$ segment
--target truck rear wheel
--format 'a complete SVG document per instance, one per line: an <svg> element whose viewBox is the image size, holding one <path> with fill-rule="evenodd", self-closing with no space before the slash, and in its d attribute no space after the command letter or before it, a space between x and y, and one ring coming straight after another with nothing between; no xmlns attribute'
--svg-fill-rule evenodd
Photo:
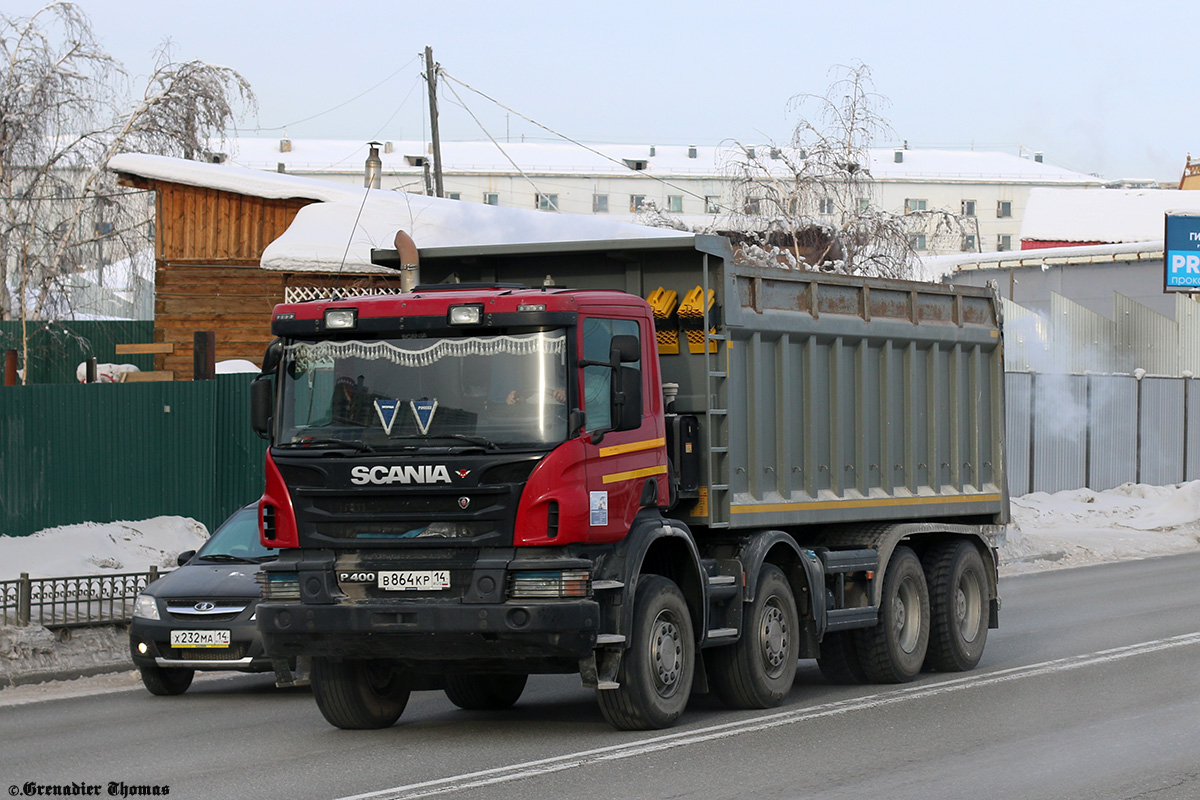
<svg viewBox="0 0 1200 800"><path fill-rule="evenodd" d="M445 694L452 703L460 708L468 710L501 710L509 708L517 702L524 690L528 675L454 674L447 674L445 684Z"/></svg>
<svg viewBox="0 0 1200 800"><path fill-rule="evenodd" d="M408 702L410 691L403 679L388 663L379 661L336 661L326 658L313 658L311 672L311 687L319 709L329 723L342 729L374 729L390 727L399 719Z"/></svg>
<svg viewBox="0 0 1200 800"><path fill-rule="evenodd" d="M869 682L860 660L856 640L855 631L841 631L827 634L821 641L818 665L821 674L831 683L839 685L859 685Z"/></svg>
<svg viewBox="0 0 1200 800"><path fill-rule="evenodd" d="M982 658L988 631L988 600L987 581L984 562L977 549L969 541L962 540L936 548L926 554L925 568L931 603L932 621L926 666L941 672L967 671L974 668Z"/></svg>
<svg viewBox="0 0 1200 800"><path fill-rule="evenodd" d="M909 547L897 547L887 565L883 585L878 624L872 628L859 631L857 645L865 675L871 682L886 683L909 682L919 674L926 656L930 631L930 602L924 571L915 553Z"/></svg>
<svg viewBox="0 0 1200 800"><path fill-rule="evenodd" d="M690 615L682 594L674 582L658 575L644 575L639 578L635 595L630 646L623 654L617 674L618 688L597 690L598 703L605 718L615 727L622 730L649 730L665 728L673 724L683 712L689 698L695 667L696 647Z"/></svg>
<svg viewBox="0 0 1200 800"><path fill-rule="evenodd" d="M791 689L797 667L799 648L799 623L793 592L783 572L776 566L768 564L761 569L754 601L746 606L743 613L742 636L736 643L711 649L706 654L709 680L721 700L730 708L770 708L778 705Z"/></svg>

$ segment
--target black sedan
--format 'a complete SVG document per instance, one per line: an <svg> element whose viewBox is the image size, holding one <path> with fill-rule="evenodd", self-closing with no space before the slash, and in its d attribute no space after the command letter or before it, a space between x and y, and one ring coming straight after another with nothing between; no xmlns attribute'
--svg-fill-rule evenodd
<svg viewBox="0 0 1200 800"><path fill-rule="evenodd" d="M138 596L129 631L131 655L146 688L155 695L176 695L188 690L196 670L271 671L272 663L264 655L254 616L261 592L254 576L260 564L277 557L277 550L264 548L259 541L256 505L239 509L221 525L200 550L182 553L178 560L180 567L152 583Z"/></svg>

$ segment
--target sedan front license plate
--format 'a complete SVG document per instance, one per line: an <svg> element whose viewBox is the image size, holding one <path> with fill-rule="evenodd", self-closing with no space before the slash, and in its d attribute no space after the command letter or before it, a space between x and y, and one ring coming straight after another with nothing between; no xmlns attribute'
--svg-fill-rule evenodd
<svg viewBox="0 0 1200 800"><path fill-rule="evenodd" d="M439 591L450 587L450 575L448 570L427 570L425 571L380 571L378 578L378 587L385 590L396 591L412 590L417 591Z"/></svg>
<svg viewBox="0 0 1200 800"><path fill-rule="evenodd" d="M232 633L228 630L172 630L170 636L170 643L173 648L226 648L230 646Z"/></svg>

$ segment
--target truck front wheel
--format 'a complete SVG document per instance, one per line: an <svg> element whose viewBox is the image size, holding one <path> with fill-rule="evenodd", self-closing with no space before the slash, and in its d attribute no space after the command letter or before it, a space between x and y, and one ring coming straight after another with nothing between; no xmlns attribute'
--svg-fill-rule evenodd
<svg viewBox="0 0 1200 800"><path fill-rule="evenodd" d="M658 575L644 575L639 578L635 594L630 646L624 653L617 674L618 688L597 690L599 706L606 719L615 727L622 730L650 730L668 727L676 721L686 707L694 674L696 650L691 619L683 596L674 582Z"/></svg>
<svg viewBox="0 0 1200 800"><path fill-rule="evenodd" d="M710 649L706 655L709 678L715 691L725 704L732 708L770 708L778 705L791 689L797 667L799 648L799 623L793 592L782 571L776 566L769 564L762 566L754 601L744 607L742 635L736 644Z"/></svg>
<svg viewBox="0 0 1200 800"><path fill-rule="evenodd" d="M859 631L858 650L865 675L870 681L880 683L898 683L910 681L919 674L926 656L930 632L930 600L924 572L920 561L909 547L897 547L887 565L883 585L878 624L872 628Z"/></svg>
<svg viewBox="0 0 1200 800"><path fill-rule="evenodd" d="M410 690L400 674L385 662L360 660L356 661L337 661L326 658L313 658L311 672L311 687L319 709L329 723L342 729L374 729L390 727L399 719L408 702Z"/></svg>
<svg viewBox="0 0 1200 800"><path fill-rule="evenodd" d="M989 608L985 565L977 549L969 541L961 540L935 549L926 554L925 568L932 610L932 626L925 666L941 672L966 671L974 668L981 660L987 637Z"/></svg>
<svg viewBox="0 0 1200 800"><path fill-rule="evenodd" d="M446 695L453 704L465 710L504 710L514 705L523 693L528 675L480 675L448 674L446 677L445 690Z"/></svg>

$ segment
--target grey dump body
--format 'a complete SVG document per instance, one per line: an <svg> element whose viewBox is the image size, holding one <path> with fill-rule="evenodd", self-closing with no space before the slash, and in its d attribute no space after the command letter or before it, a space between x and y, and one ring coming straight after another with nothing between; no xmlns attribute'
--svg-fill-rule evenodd
<svg viewBox="0 0 1200 800"><path fill-rule="evenodd" d="M678 353L659 353L664 383L679 386L673 411L698 418L700 431L698 499L679 515L692 528L745 530L849 523L952 520L973 522L994 548L1009 515L1003 453L1004 410L1001 312L998 298L989 289L847 276L740 264L724 237L700 236L610 243L603 249L583 243L551 245L531 254L529 247L422 250L422 281L521 282L535 287L547 279L570 288L618 289L647 299L660 287L682 298L697 287L714 298L707 324L679 316ZM376 251L376 262L387 263L387 251ZM704 340L693 353L687 339Z"/></svg>

